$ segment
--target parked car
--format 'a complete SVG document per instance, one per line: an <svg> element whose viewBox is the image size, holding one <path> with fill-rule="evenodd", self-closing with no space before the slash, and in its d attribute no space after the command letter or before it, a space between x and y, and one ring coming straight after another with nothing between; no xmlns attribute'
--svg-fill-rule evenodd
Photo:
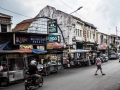
<svg viewBox="0 0 120 90"><path fill-rule="evenodd" d="M100 58L103 64L105 61L104 59L101 55Z"/></svg>
<svg viewBox="0 0 120 90"><path fill-rule="evenodd" d="M114 53L112 53L109 55L109 59L118 59L118 54Z"/></svg>
<svg viewBox="0 0 120 90"><path fill-rule="evenodd" d="M103 62L107 62L108 60L108 56L105 54L103 54L99 57L103 59Z"/></svg>

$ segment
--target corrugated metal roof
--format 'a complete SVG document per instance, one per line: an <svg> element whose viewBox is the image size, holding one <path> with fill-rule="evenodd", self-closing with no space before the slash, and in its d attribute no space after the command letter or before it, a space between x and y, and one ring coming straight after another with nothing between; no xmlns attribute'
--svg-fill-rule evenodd
<svg viewBox="0 0 120 90"><path fill-rule="evenodd" d="M36 20L37 19L33 18L31 19L23 20L23 21L17 24L13 30L13 32L15 32L23 30L28 30L28 29L32 22Z"/></svg>

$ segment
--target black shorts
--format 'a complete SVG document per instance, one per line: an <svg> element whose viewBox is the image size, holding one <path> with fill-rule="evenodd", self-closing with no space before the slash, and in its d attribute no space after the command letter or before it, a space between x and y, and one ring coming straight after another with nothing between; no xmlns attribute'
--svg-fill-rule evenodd
<svg viewBox="0 0 120 90"><path fill-rule="evenodd" d="M102 69L101 66L102 65L97 65L97 69Z"/></svg>

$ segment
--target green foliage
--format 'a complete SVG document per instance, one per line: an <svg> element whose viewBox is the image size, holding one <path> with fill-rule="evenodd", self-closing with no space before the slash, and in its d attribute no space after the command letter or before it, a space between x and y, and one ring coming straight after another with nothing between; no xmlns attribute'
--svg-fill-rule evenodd
<svg viewBox="0 0 120 90"><path fill-rule="evenodd" d="M110 43L111 47L111 48L115 48L115 47L114 43Z"/></svg>

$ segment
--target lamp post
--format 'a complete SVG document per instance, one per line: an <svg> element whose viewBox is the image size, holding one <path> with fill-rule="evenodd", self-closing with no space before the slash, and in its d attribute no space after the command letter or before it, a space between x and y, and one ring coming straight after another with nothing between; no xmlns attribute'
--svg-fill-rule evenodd
<svg viewBox="0 0 120 90"><path fill-rule="evenodd" d="M70 31L72 30L68 27L72 27L73 26L67 26L68 28L68 43L69 50L70 52L70 48L69 37L70 37L69 34L70 34L69 31ZM70 13L69 16L75 12L81 9L82 8L84 8L82 6L80 7L76 10Z"/></svg>
<svg viewBox="0 0 120 90"><path fill-rule="evenodd" d="M76 10L70 13L70 15L75 12L81 9L82 8L84 8L82 6L80 7Z"/></svg>

